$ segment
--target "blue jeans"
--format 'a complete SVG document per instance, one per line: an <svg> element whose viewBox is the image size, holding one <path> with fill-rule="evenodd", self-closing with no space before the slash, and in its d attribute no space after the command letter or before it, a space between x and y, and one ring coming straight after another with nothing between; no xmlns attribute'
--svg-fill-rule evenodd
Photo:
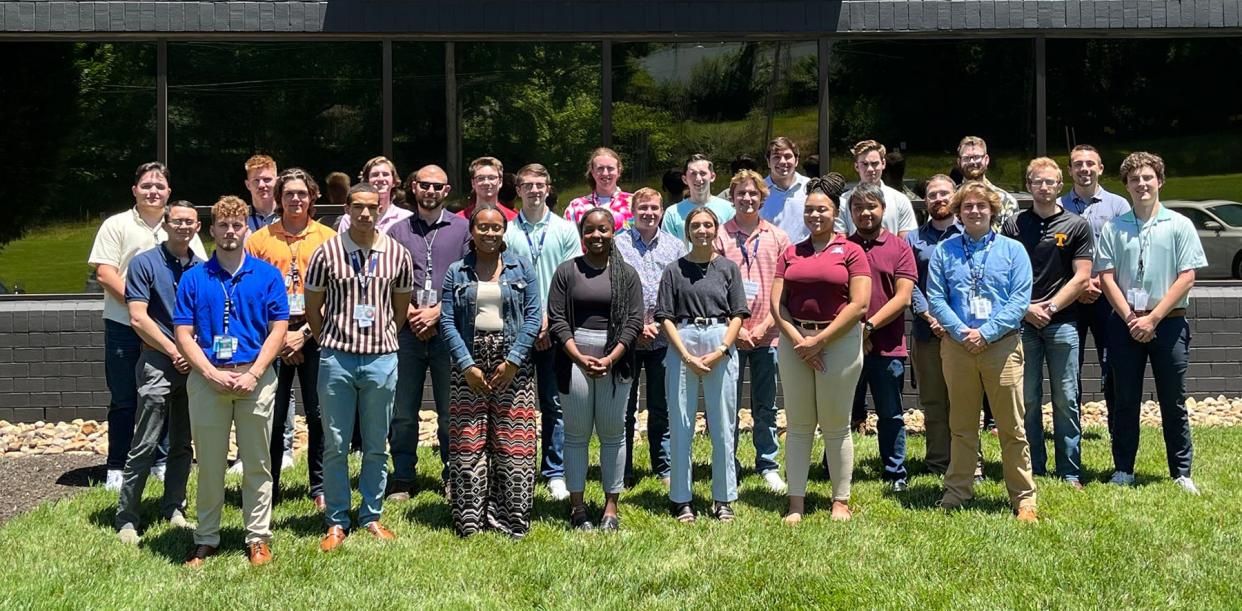
<svg viewBox="0 0 1242 611"><path fill-rule="evenodd" d="M1112 439L1112 451L1115 470L1132 474L1139 443L1139 424L1145 367L1150 360L1160 411L1170 477L1191 476L1193 450L1188 413L1185 406L1185 376L1189 362L1189 346L1191 337L1188 322L1184 317L1166 318L1156 326L1156 336L1147 344L1133 340L1124 321L1114 314L1108 320L1109 358L1114 379L1127 381L1115 386L1116 406L1109 409Z"/></svg>
<svg viewBox="0 0 1242 611"><path fill-rule="evenodd" d="M666 392L670 402L670 457L672 462L670 500L678 504L692 501L692 444L701 381L706 407L706 417L712 445L712 493L715 501L731 502L737 499L737 474L733 442L737 425L736 384L738 365L736 350L732 348L707 375L701 376L690 371L677 352L670 349L666 356ZM705 327L682 325L678 329L682 341L689 353L700 356L706 355L722 344L726 328L723 323Z"/></svg>
<svg viewBox="0 0 1242 611"><path fill-rule="evenodd" d="M1056 475L1068 481L1078 481L1081 477L1081 428L1077 381L1079 370L1079 338L1076 323L1072 322L1049 323L1042 330L1023 322L1021 330L1025 357L1024 376L1025 431L1030 448L1033 475L1046 475L1047 452L1045 447L1042 415L1044 367L1046 362L1052 398L1053 412L1053 431Z"/></svg>
<svg viewBox="0 0 1242 611"><path fill-rule="evenodd" d="M555 350L561 349L555 345L544 351L535 350L531 353L536 372L537 389L541 419L541 474L548 479L564 477L563 457L564 445L564 430L562 410L554 365Z"/></svg>
<svg viewBox="0 0 1242 611"><path fill-rule="evenodd" d="M1111 410L1115 403L1115 392L1112 373L1108 360L1108 319L1112 312L1111 306L1102 295L1094 304L1079 304L1078 335L1079 339L1077 383L1077 401L1081 407L1082 384L1081 369L1085 361L1086 337L1089 331L1093 339L1100 368L1100 386L1107 408ZM1110 416L1107 421L1110 434L1112 428L1113 420Z"/></svg>
<svg viewBox="0 0 1242 611"><path fill-rule="evenodd" d="M138 335L131 327L105 318L104 359L106 383L111 394L111 400L107 411L109 449L106 464L109 470L123 470L133 441L138 398L136 372L142 343ZM158 452L156 462L163 462L165 452Z"/></svg>
<svg viewBox="0 0 1242 611"><path fill-rule="evenodd" d="M321 352L318 387L325 433L324 470L325 521L328 526L339 526L349 531L351 497L348 458L356 413L362 433L363 456L358 485L362 500L358 516L358 526L364 527L380 518L387 477L387 439L397 381L397 355L393 353L374 355L356 354L325 348Z"/></svg>
<svg viewBox="0 0 1242 611"><path fill-rule="evenodd" d="M864 355L863 367L855 392L855 406L865 403L865 395L869 386L877 415L878 446L883 468L882 480L887 481L902 481L907 479L907 470L905 466L906 440L901 392L904 384L905 368L905 357L892 357L877 355Z"/></svg>
<svg viewBox="0 0 1242 611"><path fill-rule="evenodd" d="M751 384L750 406L753 423L752 436L756 453L755 470L759 475L779 470L780 466L776 459L779 451L779 444L776 425L777 351L776 347L762 347L751 350L737 350L738 360L738 369L736 397L742 397L743 376L742 369L749 364ZM737 428L734 427L734 446L736 452L737 440ZM740 474L741 466L740 461L735 461ZM740 410L740 399L738 405Z"/></svg>
<svg viewBox="0 0 1242 611"><path fill-rule="evenodd" d="M636 350L634 380L631 386L626 418L626 453L624 478L629 481L633 481L633 443L640 386L638 379L641 372L646 371L646 382L643 388L646 394L648 448L652 474L660 478L669 476L668 460L670 445L668 423L668 405L665 384L666 369L665 362L667 346L653 350Z"/></svg>
<svg viewBox="0 0 1242 611"><path fill-rule="evenodd" d="M438 334L427 341L420 340L407 328L403 328L399 334L397 397L395 402L390 437L390 443L393 461L392 479L410 483L415 479L420 422L419 413L423 400L428 370L431 375L432 393L437 415L437 438L442 465L441 480L447 482L448 458L448 443L451 360L450 353Z"/></svg>

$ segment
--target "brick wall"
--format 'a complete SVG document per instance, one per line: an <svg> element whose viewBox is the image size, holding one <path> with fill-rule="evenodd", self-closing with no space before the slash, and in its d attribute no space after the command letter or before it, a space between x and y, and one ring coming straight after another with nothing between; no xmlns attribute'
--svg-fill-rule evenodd
<svg viewBox="0 0 1242 611"><path fill-rule="evenodd" d="M0 302L0 419L16 422L65 421L77 418L104 420L110 395L104 382L102 300L41 301L6 298ZM1192 329L1192 352L1187 385L1192 396L1242 395L1242 359L1238 359L1242 345L1242 287L1196 287L1188 312ZM1099 400L1098 370L1093 347L1089 345L1084 372L1084 401ZM905 406L917 407L915 391L906 383ZM1152 383L1146 385L1147 397L1155 399ZM748 386L741 397L742 405L748 405ZM430 410L430 391L425 396Z"/></svg>

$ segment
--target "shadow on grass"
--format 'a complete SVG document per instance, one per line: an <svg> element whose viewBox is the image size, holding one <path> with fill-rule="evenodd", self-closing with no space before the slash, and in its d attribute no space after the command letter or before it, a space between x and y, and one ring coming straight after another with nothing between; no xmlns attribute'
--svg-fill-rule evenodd
<svg viewBox="0 0 1242 611"><path fill-rule="evenodd" d="M143 539L140 545L145 550L163 557L171 564L181 565L194 546L193 531L186 529L165 529L157 535ZM216 558L223 559L239 555L244 561L246 557L245 544L245 533L242 528L234 526L220 528L220 542ZM208 564L216 559L207 559Z"/></svg>
<svg viewBox="0 0 1242 611"><path fill-rule="evenodd" d="M92 466L76 468L63 473L56 479L56 484L64 486L75 487L91 487L99 484L105 481L107 469L105 465L101 464Z"/></svg>

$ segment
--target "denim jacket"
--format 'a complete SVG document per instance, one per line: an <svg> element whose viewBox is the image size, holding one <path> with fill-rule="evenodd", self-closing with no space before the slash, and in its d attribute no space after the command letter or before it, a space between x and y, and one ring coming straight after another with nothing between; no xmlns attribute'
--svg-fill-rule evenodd
<svg viewBox="0 0 1242 611"><path fill-rule="evenodd" d="M501 252L502 269L499 280L502 299L503 336L510 347L506 360L519 366L527 360L542 323L542 310L534 268L522 258ZM476 255L471 251L462 260L455 262L448 268L442 290L442 307L440 321L440 332L456 366L463 371L474 365L473 348L477 310L478 279L474 269Z"/></svg>

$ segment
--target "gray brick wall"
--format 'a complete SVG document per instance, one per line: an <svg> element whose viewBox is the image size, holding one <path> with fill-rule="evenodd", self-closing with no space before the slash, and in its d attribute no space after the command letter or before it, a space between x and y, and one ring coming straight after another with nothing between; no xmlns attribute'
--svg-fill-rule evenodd
<svg viewBox="0 0 1242 611"><path fill-rule="evenodd" d="M104 381L102 301L0 301L0 419L16 422L65 421L77 418L104 420L110 396ZM1201 287L1194 289L1188 314L1192 330L1192 351L1187 386L1192 396L1242 395L1242 361L1237 357L1242 346L1242 328L1235 322L1242 314L1242 287ZM1099 370L1090 340L1083 373L1085 401L1099 400ZM907 408L918 407L916 392L907 381L904 399ZM749 383L745 385L740 401L743 406L749 405ZM1154 399L1154 386L1146 383L1147 398ZM433 409L427 390L424 409Z"/></svg>

